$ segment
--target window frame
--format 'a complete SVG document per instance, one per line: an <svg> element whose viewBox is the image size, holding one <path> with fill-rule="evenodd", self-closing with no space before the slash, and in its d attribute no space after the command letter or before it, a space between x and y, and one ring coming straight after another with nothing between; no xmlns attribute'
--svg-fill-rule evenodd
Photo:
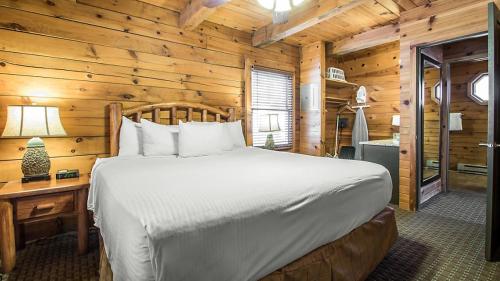
<svg viewBox="0 0 500 281"><path fill-rule="evenodd" d="M488 100L484 100L478 97L474 94L474 84L483 77L486 76L487 76L489 80L489 76L488 72L481 72L474 76L473 77L468 83L467 94L467 96L475 102L480 105L488 105Z"/></svg>
<svg viewBox="0 0 500 281"><path fill-rule="evenodd" d="M439 81L433 85L431 89L431 98L435 103L439 105L441 104L442 96L442 88L441 81ZM437 99L436 93L436 89L439 88L441 93L441 96L438 98Z"/></svg>
<svg viewBox="0 0 500 281"><path fill-rule="evenodd" d="M291 65L257 59L246 57L245 60L244 83L245 91L244 93L245 97L245 131L246 141L248 146L253 146L253 137L252 102L252 68L255 67L262 69L268 69L275 72L283 72L292 75L292 144L291 148L276 148L276 150L296 151L296 86L296 71L295 66Z"/></svg>

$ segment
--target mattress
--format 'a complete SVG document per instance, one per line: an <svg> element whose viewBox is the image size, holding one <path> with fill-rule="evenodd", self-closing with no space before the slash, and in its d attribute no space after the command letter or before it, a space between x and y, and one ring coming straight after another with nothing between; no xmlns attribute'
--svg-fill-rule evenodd
<svg viewBox="0 0 500 281"><path fill-rule="evenodd" d="M93 169L88 204L88 208L93 211L96 226L100 228L108 258L116 280L256 280L293 261L311 251L343 236L370 219L383 210L390 200L392 185L388 171L380 165L359 161L324 158L252 148L244 148L219 155L189 158L169 157L114 157L97 161Z"/></svg>

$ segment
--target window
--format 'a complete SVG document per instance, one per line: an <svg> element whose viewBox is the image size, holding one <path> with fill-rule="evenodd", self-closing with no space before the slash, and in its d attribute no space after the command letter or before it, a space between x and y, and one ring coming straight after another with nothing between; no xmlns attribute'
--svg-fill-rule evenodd
<svg viewBox="0 0 500 281"><path fill-rule="evenodd" d="M468 96L476 102L482 105L487 105L489 97L489 78L488 73L482 73L478 75L470 82L469 90L468 88L469 93Z"/></svg>
<svg viewBox="0 0 500 281"><path fill-rule="evenodd" d="M293 74L291 73L253 66L251 72L252 125L253 146L264 147L266 140L268 134L272 132L276 148L292 148L293 140ZM264 124L277 116L279 131L268 132L264 132L260 129ZM272 129L277 129L275 125Z"/></svg>
<svg viewBox="0 0 500 281"><path fill-rule="evenodd" d="M441 102L442 91L441 84L442 83L438 82L433 86L431 95L431 99L438 104L442 103Z"/></svg>

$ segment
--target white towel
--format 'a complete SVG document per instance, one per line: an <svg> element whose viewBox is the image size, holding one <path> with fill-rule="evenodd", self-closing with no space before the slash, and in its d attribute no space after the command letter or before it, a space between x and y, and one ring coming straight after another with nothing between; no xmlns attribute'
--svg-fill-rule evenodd
<svg viewBox="0 0 500 281"><path fill-rule="evenodd" d="M358 143L365 141L368 141L368 137L369 137L367 124L365 116L363 111L360 107L356 113L352 134L352 144L355 148L355 159L357 160L361 160L363 156L362 155L361 147L363 146Z"/></svg>
<svg viewBox="0 0 500 281"><path fill-rule="evenodd" d="M450 113L449 120L449 131L459 131L463 130L462 123L462 113Z"/></svg>

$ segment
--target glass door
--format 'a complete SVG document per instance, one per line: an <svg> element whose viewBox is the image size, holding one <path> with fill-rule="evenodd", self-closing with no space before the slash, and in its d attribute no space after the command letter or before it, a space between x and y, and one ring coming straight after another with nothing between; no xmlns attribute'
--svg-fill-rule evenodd
<svg viewBox="0 0 500 281"><path fill-rule="evenodd" d="M421 54L420 89L420 141L421 148L420 153L420 186L424 186L440 178L441 170L441 106L442 94L441 71L441 64L435 60L424 54Z"/></svg>

